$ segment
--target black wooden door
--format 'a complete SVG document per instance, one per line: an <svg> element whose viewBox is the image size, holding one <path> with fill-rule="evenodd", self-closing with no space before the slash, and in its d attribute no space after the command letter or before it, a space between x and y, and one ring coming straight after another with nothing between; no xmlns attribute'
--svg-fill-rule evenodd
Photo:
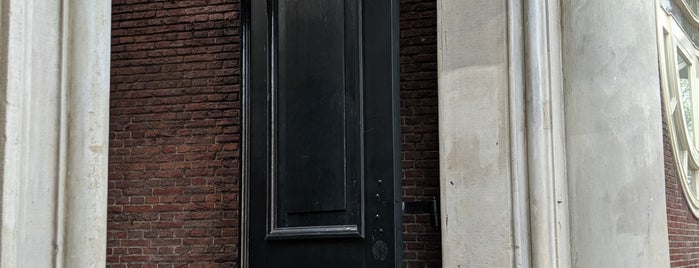
<svg viewBox="0 0 699 268"><path fill-rule="evenodd" d="M243 265L252 268L292 267L306 268L321 267L325 268L400 267L401 263L399 114L397 20L397 0L243 0L244 133L243 140Z"/></svg>

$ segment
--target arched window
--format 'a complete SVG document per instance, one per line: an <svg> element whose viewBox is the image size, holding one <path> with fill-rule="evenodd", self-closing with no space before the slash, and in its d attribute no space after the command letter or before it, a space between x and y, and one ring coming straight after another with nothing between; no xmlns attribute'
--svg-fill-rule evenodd
<svg viewBox="0 0 699 268"><path fill-rule="evenodd" d="M669 134L673 153L681 183L690 208L695 217L699 217L699 153L697 149L699 144L699 126L694 126L699 117L699 56L699 0L663 0L658 11L659 31L659 54L662 91L666 120L670 130Z"/></svg>

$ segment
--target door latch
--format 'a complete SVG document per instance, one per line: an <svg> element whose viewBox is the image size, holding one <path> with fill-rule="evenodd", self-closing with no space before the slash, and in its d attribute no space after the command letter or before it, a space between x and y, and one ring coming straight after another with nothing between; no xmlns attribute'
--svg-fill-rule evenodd
<svg viewBox="0 0 699 268"><path fill-rule="evenodd" d="M430 221L431 225L435 230L439 230L440 226L440 216L439 203L435 197L431 197L431 199L422 201L402 202L402 208L403 214L409 214L413 215L418 214L430 214Z"/></svg>

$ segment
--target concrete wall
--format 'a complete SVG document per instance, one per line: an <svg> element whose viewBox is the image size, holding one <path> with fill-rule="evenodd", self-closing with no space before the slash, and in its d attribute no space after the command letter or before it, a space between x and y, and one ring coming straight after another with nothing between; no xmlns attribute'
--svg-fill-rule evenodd
<svg viewBox="0 0 699 268"><path fill-rule="evenodd" d="M107 133L109 90L109 67L110 1L88 1L8 0L0 3L0 98L0 160L2 203L1 267L99 267L105 265L107 176Z"/></svg>
<svg viewBox="0 0 699 268"><path fill-rule="evenodd" d="M438 0L440 135L440 162L443 221L443 258L445 267L669 267L663 179L663 160L654 1L647 1L631 5L623 1L509 1L505 2ZM521 138L521 129L526 129L526 139Z"/></svg>
<svg viewBox="0 0 699 268"><path fill-rule="evenodd" d="M439 63L440 167L443 222L442 231L444 267L509 267L513 266L512 209L510 174L510 144L507 39L507 9L504 1L457 1L439 0L438 5Z"/></svg>
<svg viewBox="0 0 699 268"><path fill-rule="evenodd" d="M654 1L638 2L632 5L625 1L596 0L583 2L564 0L562 7L562 21L567 161L570 201L571 258L573 267L669 267L664 185L661 115Z"/></svg>

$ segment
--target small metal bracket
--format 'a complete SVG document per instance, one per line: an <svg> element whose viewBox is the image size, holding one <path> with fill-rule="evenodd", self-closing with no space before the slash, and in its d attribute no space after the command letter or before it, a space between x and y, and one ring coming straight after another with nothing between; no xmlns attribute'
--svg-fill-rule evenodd
<svg viewBox="0 0 699 268"><path fill-rule="evenodd" d="M417 201L407 202L402 202L402 208L403 214L430 214L430 219L431 225L435 230L439 230L440 226L440 216L439 203L435 197L432 196L430 200Z"/></svg>

